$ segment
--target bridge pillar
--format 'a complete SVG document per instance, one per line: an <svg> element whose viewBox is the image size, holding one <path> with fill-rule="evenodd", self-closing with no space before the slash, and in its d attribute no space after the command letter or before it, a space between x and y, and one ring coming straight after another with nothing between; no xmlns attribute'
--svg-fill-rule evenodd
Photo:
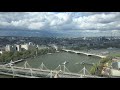
<svg viewBox="0 0 120 90"><path fill-rule="evenodd" d="M65 63L63 66L64 67L63 70L64 68L63 72L65 73Z"/></svg>
<svg viewBox="0 0 120 90"><path fill-rule="evenodd" d="M44 67L43 61L41 65L41 70L43 70L43 65Z"/></svg>
<svg viewBox="0 0 120 90"><path fill-rule="evenodd" d="M60 67L60 71L63 71L61 69L61 65L59 65Z"/></svg>
<svg viewBox="0 0 120 90"><path fill-rule="evenodd" d="M31 67L30 70L31 77L33 77L33 73Z"/></svg>
<svg viewBox="0 0 120 90"><path fill-rule="evenodd" d="M10 64L11 69L13 73L13 77L14 79L15 75L14 69Z"/></svg>
<svg viewBox="0 0 120 90"><path fill-rule="evenodd" d="M86 69L84 65L83 72L84 77L86 75L85 71Z"/></svg>
<svg viewBox="0 0 120 90"><path fill-rule="evenodd" d="M83 78L82 74L81 76L80 74L80 78Z"/></svg>
<svg viewBox="0 0 120 90"><path fill-rule="evenodd" d="M52 69L50 72L50 78L52 78Z"/></svg>
<svg viewBox="0 0 120 90"><path fill-rule="evenodd" d="M27 60L24 64L24 68L27 68Z"/></svg>

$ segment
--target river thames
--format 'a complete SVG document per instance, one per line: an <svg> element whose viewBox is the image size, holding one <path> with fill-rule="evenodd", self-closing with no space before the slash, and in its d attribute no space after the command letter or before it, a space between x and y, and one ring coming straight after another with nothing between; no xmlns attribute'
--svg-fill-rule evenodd
<svg viewBox="0 0 120 90"><path fill-rule="evenodd" d="M52 53L39 56L35 57L36 58L32 58L26 59L26 60L30 66L30 67L35 68L36 68L40 67L41 63L45 63L44 64L48 69L53 70L57 68L59 64L60 66L61 64L61 68L63 71L63 63L66 61L67 62L66 65L67 68L70 72L77 73L85 66L88 71L90 71L91 68L93 63L98 63L101 58L92 56L82 55L84 54L79 54L64 52L55 52L57 53ZM25 62L25 61L21 62L18 63L14 65L16 66L23 67ZM4 77L4 75L0 75L0 78L6 78L8 77L8 78L12 76L7 76ZM86 63L88 64L82 64L80 63L84 61Z"/></svg>
<svg viewBox="0 0 120 90"><path fill-rule="evenodd" d="M98 63L100 59L101 58L91 56L87 56L82 54L69 53L65 52L57 52L59 53L54 53L50 54L42 55L35 58L27 59L27 61L31 67L36 68L37 68L41 65L42 61L46 67L51 70L55 70L53 69L57 68L58 65L61 65L62 68L63 64L65 61L69 63L66 64L67 69L71 72L77 73L78 72L85 66L80 63L84 61L85 63L89 63L85 65L88 70L90 70L90 69L92 65L92 63ZM25 62L26 61L22 62L21 62L15 65L16 66L23 66Z"/></svg>

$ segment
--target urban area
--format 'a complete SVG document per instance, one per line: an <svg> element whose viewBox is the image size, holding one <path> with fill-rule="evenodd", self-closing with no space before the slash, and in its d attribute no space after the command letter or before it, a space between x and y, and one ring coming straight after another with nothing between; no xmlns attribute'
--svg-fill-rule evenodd
<svg viewBox="0 0 120 90"><path fill-rule="evenodd" d="M0 12L0 78L120 78L120 12Z"/></svg>
<svg viewBox="0 0 120 90"><path fill-rule="evenodd" d="M0 37L0 71L1 77L7 77L9 76L17 78L21 77L26 78L26 77L31 78L31 77L36 78L63 78L79 78L83 77L88 78L111 78L120 77L120 48L120 37L90 37L70 38L53 38L43 37L45 38L39 37L14 37L10 36L4 37ZM75 67L79 69L78 72L81 68L81 70L79 73L70 71L68 67L72 68L74 67L70 64L71 62L69 56L70 55L61 57L61 59L65 59L63 61L59 63L59 64L55 62L58 62L50 61L56 64L53 67L54 67L58 64L58 67L57 66L55 70L49 68L43 63L45 59L54 59L58 59L59 61L60 56L56 56L62 53L68 53L72 55L73 55L73 59L76 59L74 55L78 55L78 60L87 57L88 61L84 60L80 62L72 61L72 64L78 65L81 67ZM40 59L39 57L43 57L42 59L44 59L40 66L39 68L32 67L32 62L34 62L38 63L38 59L37 61L36 58ZM98 60L94 62L89 61L89 59L93 59ZM23 63L20 67L19 63ZM46 60L47 62L45 63L49 63L48 60ZM51 66L48 65L50 68ZM88 66L89 70L87 68ZM69 57L67 58L64 57Z"/></svg>

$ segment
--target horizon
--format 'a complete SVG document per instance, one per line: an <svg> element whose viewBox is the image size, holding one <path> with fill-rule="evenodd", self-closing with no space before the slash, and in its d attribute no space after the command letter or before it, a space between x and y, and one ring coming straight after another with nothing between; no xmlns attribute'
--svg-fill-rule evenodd
<svg viewBox="0 0 120 90"><path fill-rule="evenodd" d="M45 37L97 37L104 36L102 37L116 36L114 37L120 36L120 12L0 12L0 36L20 36Z"/></svg>

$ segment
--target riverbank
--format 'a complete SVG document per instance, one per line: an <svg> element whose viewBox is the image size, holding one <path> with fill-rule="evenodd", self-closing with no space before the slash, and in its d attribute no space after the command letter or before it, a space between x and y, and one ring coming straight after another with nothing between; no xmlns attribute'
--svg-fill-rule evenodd
<svg viewBox="0 0 120 90"><path fill-rule="evenodd" d="M0 62L1 64L5 64L10 63L11 60L14 62L18 60L23 59L33 58L37 56L42 55L49 53L54 53L56 50L52 48L47 49L49 48L45 49L43 49L37 50L38 49L28 50L21 51L19 52L20 51L10 52L4 52L4 53L0 55Z"/></svg>
<svg viewBox="0 0 120 90"><path fill-rule="evenodd" d="M25 59L19 59L21 60L12 61L11 59L11 62L4 65L13 65L20 62L25 61Z"/></svg>

